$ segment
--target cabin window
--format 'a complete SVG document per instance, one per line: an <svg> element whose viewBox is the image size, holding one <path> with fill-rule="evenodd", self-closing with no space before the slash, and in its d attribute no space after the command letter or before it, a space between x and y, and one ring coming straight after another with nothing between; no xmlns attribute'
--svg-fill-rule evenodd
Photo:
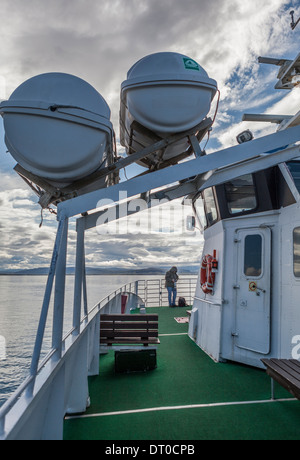
<svg viewBox="0 0 300 460"><path fill-rule="evenodd" d="M205 214L204 201L202 195L201 195L195 200L194 204L194 208L199 221L201 227L203 228L207 227L207 222Z"/></svg>
<svg viewBox="0 0 300 460"><path fill-rule="evenodd" d="M298 161L291 161L286 163L292 176L296 187L299 193L300 191L300 162Z"/></svg>
<svg viewBox="0 0 300 460"><path fill-rule="evenodd" d="M218 216L217 211L215 200L212 187L207 189L205 189L203 193L204 197L206 213L207 224L210 225L214 223L217 219Z"/></svg>
<svg viewBox="0 0 300 460"><path fill-rule="evenodd" d="M259 277L262 272L262 236L258 234L251 235L247 235L245 238L244 259L244 275L252 277Z"/></svg>
<svg viewBox="0 0 300 460"><path fill-rule="evenodd" d="M294 229L293 234L293 263L294 273L295 277L299 277L300 279L300 227L298 227Z"/></svg>
<svg viewBox="0 0 300 460"><path fill-rule="evenodd" d="M224 184L225 186L225 193L229 211L231 214L235 214L249 211L254 210L257 206L257 201L256 196L255 187L252 174L248 174L239 177L228 182Z"/></svg>

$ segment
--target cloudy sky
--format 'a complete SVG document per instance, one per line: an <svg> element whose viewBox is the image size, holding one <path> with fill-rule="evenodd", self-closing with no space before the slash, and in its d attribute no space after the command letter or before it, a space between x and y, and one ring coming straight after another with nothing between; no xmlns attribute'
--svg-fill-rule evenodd
<svg viewBox="0 0 300 460"><path fill-rule="evenodd" d="M300 88L290 92L274 90L278 67L257 64L258 56L294 58L299 52L300 24L293 32L290 27L290 10L295 10L295 20L300 16L300 2L281 0L33 0L0 0L1 13L0 80L0 100L9 98L11 92L25 80L37 74L56 71L74 74L86 80L100 92L111 108L112 120L118 138L119 134L118 121L120 86L131 66L143 56L160 51L174 51L190 56L205 68L211 78L217 80L221 96L218 115L211 138L207 146L207 153L236 144L236 134L250 127L256 137L275 131L275 125L240 122L243 112L293 114L299 110ZM110 232L103 234L91 231L87 240L87 265L100 267L115 266L126 268L176 264L180 267L197 264L201 254L202 237L199 232L193 237L170 231L181 223L187 211L177 203L176 207L166 205L152 217L153 225L150 232L138 232L147 216L141 214L138 221L122 222L127 231ZM5 150L3 128L0 124L0 270L48 266L56 229L55 217L45 212L43 226L39 228L41 216L36 197L12 170L15 162ZM75 234L73 221L70 232L69 264L73 266ZM134 169L126 171L129 177L136 173Z"/></svg>

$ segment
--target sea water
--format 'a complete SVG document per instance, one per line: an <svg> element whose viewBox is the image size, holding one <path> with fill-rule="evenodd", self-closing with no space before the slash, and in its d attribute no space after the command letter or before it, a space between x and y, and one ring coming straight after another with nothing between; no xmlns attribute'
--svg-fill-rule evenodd
<svg viewBox="0 0 300 460"><path fill-rule="evenodd" d="M0 407L28 375L44 294L47 278L46 276L26 276L6 275L0 277L0 400ZM88 306L89 310L101 300L123 285L138 279L156 279L162 277L158 275L87 275ZM65 312L64 319L64 334L72 328L72 312L74 284L74 276L66 276ZM53 299L51 299L42 352L42 357L50 350L52 329Z"/></svg>

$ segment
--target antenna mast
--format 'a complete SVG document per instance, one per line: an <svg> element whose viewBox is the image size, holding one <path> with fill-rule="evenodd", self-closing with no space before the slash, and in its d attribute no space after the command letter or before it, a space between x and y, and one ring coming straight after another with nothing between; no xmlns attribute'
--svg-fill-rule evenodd
<svg viewBox="0 0 300 460"><path fill-rule="evenodd" d="M293 31L299 22L300 20L300 16L296 22L294 20L294 11L293 9L290 13L292 21L290 25Z"/></svg>

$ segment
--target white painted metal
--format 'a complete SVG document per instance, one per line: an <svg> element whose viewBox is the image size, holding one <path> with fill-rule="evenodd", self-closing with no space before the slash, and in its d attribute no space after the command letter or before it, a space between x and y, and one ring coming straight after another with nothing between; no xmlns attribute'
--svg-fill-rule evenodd
<svg viewBox="0 0 300 460"><path fill-rule="evenodd" d="M89 403L87 380L88 374L95 375L96 368L94 364L96 355L98 362L99 352L99 341L96 343L97 335L95 329L98 320L99 312L86 326L82 325L80 336L74 337L70 335L63 340L63 356L59 361L53 360L49 356L47 361L43 363L37 376L33 393L30 398L20 391L15 394L13 400L5 404L0 411L0 418L3 430L0 434L0 439L15 440L61 440L63 432L63 418L66 413L76 413L84 411ZM88 368L90 362L91 368Z"/></svg>
<svg viewBox="0 0 300 460"><path fill-rule="evenodd" d="M235 301L235 327L232 333L234 338L234 346L266 355L270 352L270 310L271 294L270 290L271 286L271 230L268 228L242 228L236 230L234 264L236 268ZM245 267L245 247L247 238L254 238L261 242L261 272L257 271L256 267ZM255 252L255 243L251 240L252 251Z"/></svg>
<svg viewBox="0 0 300 460"><path fill-rule="evenodd" d="M56 268L58 258L62 240L63 236L67 234L65 228L68 224L67 220L59 222L52 258L43 303L36 338L30 369L30 376L33 378L27 388L27 393L28 397L32 396L35 381L35 377L37 373L38 365L40 357L42 345L44 334L48 313L50 301ZM64 265L64 261L61 257L60 262Z"/></svg>
<svg viewBox="0 0 300 460"><path fill-rule="evenodd" d="M237 177L266 169L273 166L299 157L300 155L300 145L296 145L291 147L285 148L282 150L275 151L270 154L262 154L247 161L232 165L213 171L206 181L202 184L199 183L199 188L200 190L223 183Z"/></svg>
<svg viewBox="0 0 300 460"><path fill-rule="evenodd" d="M268 122L272 123L279 124L284 121L292 118L292 116L288 115L258 114L248 114L248 113L243 115L242 120L243 121L264 122Z"/></svg>
<svg viewBox="0 0 300 460"><path fill-rule="evenodd" d="M298 335L300 326L298 310L300 291L300 280L293 273L293 229L300 226L299 203L300 196L286 167L282 164L280 168L291 191L296 199L296 203L277 210L228 219L218 223L205 230L205 241L203 253L211 253L216 248L219 264L213 295L205 295L202 291L198 280L189 330L189 334L204 351L216 361L228 360L235 361L263 368L261 360L265 356L290 359L294 345L293 338ZM261 234L263 239L263 271L260 277L244 276L243 271L245 235ZM249 292L249 285L251 281L256 283L258 289Z"/></svg>
<svg viewBox="0 0 300 460"><path fill-rule="evenodd" d="M82 290L85 276L84 263L84 228L82 224L77 226L77 235L76 258L75 272L74 295L73 320L73 334L76 335L79 333L80 321L81 317L82 297Z"/></svg>
<svg viewBox="0 0 300 460"><path fill-rule="evenodd" d="M294 88L299 82L300 53L294 60L270 58L268 57L259 57L258 59L259 63L261 63L273 65L280 66L280 68L277 76L278 80L275 86L275 89L283 89L290 90Z"/></svg>
<svg viewBox="0 0 300 460"><path fill-rule="evenodd" d="M63 229L62 240L59 251L57 265L55 283L55 293L53 315L52 347L55 351L55 358L60 359L62 355L62 348L63 326L64 313L65 295L66 264L67 250L68 228L68 222L66 221Z"/></svg>
<svg viewBox="0 0 300 460"><path fill-rule="evenodd" d="M108 189L102 189L58 204L58 218L63 219L96 209L100 200L106 199L110 199L116 202L120 201L120 193L126 191L128 197L149 191L159 187L168 185L176 181L187 179L195 175L199 175L222 168L235 165L235 177L240 175L239 168L244 166L246 161L253 160L252 165L259 164L263 157L270 157L270 163L276 164L293 158L299 156L299 149L286 151L287 147L300 139L300 127L298 126L284 131L269 135L251 142L228 148L200 158L186 162L158 171L152 172L145 176L136 177L125 182L113 186Z"/></svg>
<svg viewBox="0 0 300 460"><path fill-rule="evenodd" d="M219 263L218 270L216 275L213 295L207 295L203 293L200 283L200 272L199 274L195 292L195 296L189 326L189 335L210 357L216 361L220 360L221 337L220 333L221 329L223 310L223 284L222 279L224 271L223 263L224 257L224 242L223 223L219 222L205 231L205 240L203 250L203 254L212 254L215 249Z"/></svg>
<svg viewBox="0 0 300 460"><path fill-rule="evenodd" d="M135 208L132 202L130 207L129 204L131 200L123 201L119 204L114 205L112 200L107 199L101 204L101 208L110 205L110 207L87 215L77 219L77 225L81 224L81 221L84 221L84 228L87 230L96 227L104 219L109 217L110 222L117 219L135 214L140 212L140 202L138 198ZM162 204L193 193L197 193L198 189L197 181L190 181L192 182L187 182L148 194L139 196L144 202L145 208L151 209Z"/></svg>

